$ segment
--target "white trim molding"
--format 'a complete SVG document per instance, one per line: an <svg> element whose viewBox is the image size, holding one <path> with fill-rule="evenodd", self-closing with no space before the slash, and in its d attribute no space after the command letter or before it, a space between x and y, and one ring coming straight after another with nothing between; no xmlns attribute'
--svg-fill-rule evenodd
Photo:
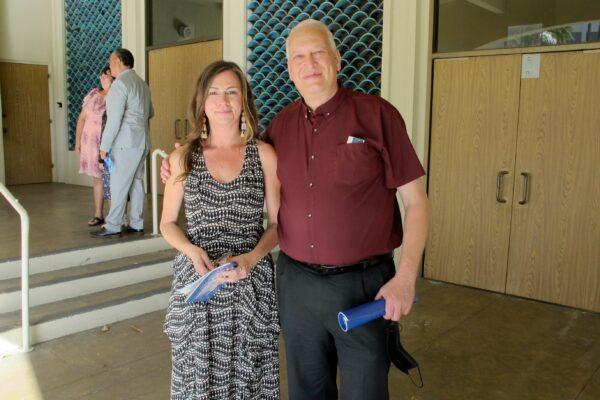
<svg viewBox="0 0 600 400"><path fill-rule="evenodd" d="M381 95L398 109L404 118L408 132L417 153L423 163L426 157L427 115L427 94L429 78L430 30L430 18L431 2L427 0L406 0L402 1L384 0L384 8Z"/></svg>
<svg viewBox="0 0 600 400"><path fill-rule="evenodd" d="M134 68L137 73L142 79L146 79L146 19L145 0L121 0L121 17L122 47L131 51L135 60L135 64Z"/></svg>
<svg viewBox="0 0 600 400"><path fill-rule="evenodd" d="M237 63L246 72L247 38L247 0L223 0L223 60L230 61Z"/></svg>
<svg viewBox="0 0 600 400"><path fill-rule="evenodd" d="M51 118L53 122L51 126L52 143L53 181L58 182L67 182L68 170L73 163L72 156L68 150L67 94L66 85L66 43L65 32L64 1L60 0L52 0L52 61L49 67L51 91ZM63 107L59 107L59 102Z"/></svg>

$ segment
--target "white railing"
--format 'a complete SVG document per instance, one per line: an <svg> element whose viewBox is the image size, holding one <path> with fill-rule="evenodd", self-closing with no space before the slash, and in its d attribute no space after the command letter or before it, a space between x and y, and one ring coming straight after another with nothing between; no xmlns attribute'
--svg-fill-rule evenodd
<svg viewBox="0 0 600 400"><path fill-rule="evenodd" d="M29 228L30 224L29 219L29 215L25 209L6 187L4 184L0 183L0 191L20 216L21 226L21 300L22 322L22 351L26 352L31 351L30 342L29 309Z"/></svg>
<svg viewBox="0 0 600 400"><path fill-rule="evenodd" d="M158 235L158 192L157 194L158 186L157 156L160 156L164 158L168 158L168 154L164 151L160 149L155 149L152 154L151 159L151 174L152 206L153 230L153 235Z"/></svg>

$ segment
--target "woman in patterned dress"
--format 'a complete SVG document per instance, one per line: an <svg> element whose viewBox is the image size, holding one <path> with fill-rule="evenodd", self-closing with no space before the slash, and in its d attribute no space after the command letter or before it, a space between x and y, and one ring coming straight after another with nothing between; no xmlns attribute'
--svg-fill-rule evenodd
<svg viewBox="0 0 600 400"><path fill-rule="evenodd" d="M172 356L171 399L279 399L278 333L279 328L274 285L274 267L270 252L277 243L277 214L279 206L279 184L276 174L276 157L272 146L255 139L257 131L257 116L248 82L240 68L234 63L219 61L208 66L199 77L189 111L195 129L186 145L174 151L170 158L171 175L165 187L161 226L162 235L179 252L174 261L174 280L165 322L164 331L171 342ZM239 266L222 277L226 283L207 303L185 303L185 296L177 291L214 267L216 261L229 253L233 254L231 260ZM176 224L182 200L188 224L185 234ZM267 229L263 229L263 207L266 202L268 219Z"/></svg>
<svg viewBox="0 0 600 400"><path fill-rule="evenodd" d="M113 79L110 73L109 67L105 67L100 74L100 88L93 88L85 97L83 101L82 110L77 121L75 150L80 155L80 166L79 173L83 173L93 177L93 195L95 210L93 218L88 221L88 226L96 226L104 223L103 213L104 197L102 173L98 159L99 154L100 138L102 130L102 118L106 108L105 101L105 97L108 92Z"/></svg>

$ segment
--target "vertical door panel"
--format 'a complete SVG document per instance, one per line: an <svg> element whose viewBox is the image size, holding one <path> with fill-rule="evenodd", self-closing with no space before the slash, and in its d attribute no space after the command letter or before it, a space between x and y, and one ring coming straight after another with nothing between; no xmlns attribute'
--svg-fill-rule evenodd
<svg viewBox="0 0 600 400"><path fill-rule="evenodd" d="M522 79L516 170L518 177L515 186L507 284L507 293L596 311L600 311L600 53L569 52L542 54L539 79ZM529 181L528 193L525 199L524 186L525 177L520 173L527 173Z"/></svg>
<svg viewBox="0 0 600 400"><path fill-rule="evenodd" d="M425 256L425 277L502 292L505 288L511 209L513 194L514 168L519 96L520 55L509 55L448 60L435 60L429 180L429 196L432 207L431 229ZM500 187L497 194L497 178L505 170Z"/></svg>
<svg viewBox="0 0 600 400"><path fill-rule="evenodd" d="M156 116L150 120L152 151L157 148L164 149L168 154L173 150L175 141L182 143L185 141L186 131L191 132L192 126L191 121L187 121L187 110L198 78L205 67L215 61L222 59L222 40L211 41L151 50L148 55L149 81ZM159 181L159 193L163 193L164 185Z"/></svg>

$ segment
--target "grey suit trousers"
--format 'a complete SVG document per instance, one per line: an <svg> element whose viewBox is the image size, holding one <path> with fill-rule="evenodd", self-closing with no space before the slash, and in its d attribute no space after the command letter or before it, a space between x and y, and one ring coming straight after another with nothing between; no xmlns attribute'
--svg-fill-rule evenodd
<svg viewBox="0 0 600 400"><path fill-rule="evenodd" d="M105 228L111 232L120 232L125 214L128 194L130 198L129 227L136 229L143 229L143 217L144 197L143 178L145 174L145 167L147 150L136 148L114 148L111 153L111 157L113 162L113 167L110 173L111 207L106 220Z"/></svg>

